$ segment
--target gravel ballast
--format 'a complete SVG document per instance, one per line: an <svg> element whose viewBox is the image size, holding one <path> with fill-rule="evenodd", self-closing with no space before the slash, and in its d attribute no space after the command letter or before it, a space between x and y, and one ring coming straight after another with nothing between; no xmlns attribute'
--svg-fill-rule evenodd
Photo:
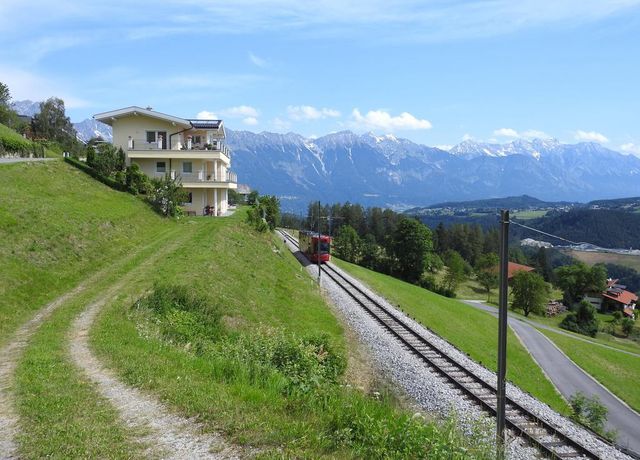
<svg viewBox="0 0 640 460"><path fill-rule="evenodd" d="M369 350L375 366L387 377L413 399L421 410L444 418L455 417L461 430L467 434L485 428L489 442L493 442L493 434L496 422L476 405L463 397L424 362L408 350L376 321L341 288L324 273L321 277L321 286L337 311ZM508 397L606 459L632 459L556 412L548 406L508 382L507 387ZM346 272L331 264L334 269L392 312L439 349L495 387L496 374L473 361L465 354L406 315ZM507 457L511 459L521 459L542 458L538 451L520 438L509 435L507 446ZM317 277L317 265L307 265L307 269L313 277ZM287 241L288 248L295 253L298 249Z"/></svg>

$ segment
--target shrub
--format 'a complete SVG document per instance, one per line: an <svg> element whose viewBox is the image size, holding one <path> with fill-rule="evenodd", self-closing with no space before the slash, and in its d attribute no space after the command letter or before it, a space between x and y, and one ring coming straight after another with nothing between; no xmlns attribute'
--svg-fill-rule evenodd
<svg viewBox="0 0 640 460"><path fill-rule="evenodd" d="M608 409L600 401L597 395L590 397L581 392L578 392L570 398L570 403L572 411L572 418L579 423L588 427L597 433L613 441L615 440L617 434L613 431L605 431L605 426L607 419Z"/></svg>
<svg viewBox="0 0 640 460"><path fill-rule="evenodd" d="M149 194L147 199L155 210L162 215L169 217L178 217L182 215L181 203L187 201L187 194L182 187L180 181L171 179L169 175L165 175L165 177L160 179L152 179Z"/></svg>
<svg viewBox="0 0 640 460"><path fill-rule="evenodd" d="M151 310L159 319L160 328L163 338L170 342L194 347L198 353L204 352L211 342L218 340L223 333L223 327L221 321L222 315L218 308L212 305L206 298L197 295L184 286L178 285L156 285L151 293L134 304L134 308L146 308Z"/></svg>
<svg viewBox="0 0 640 460"><path fill-rule="evenodd" d="M568 314L559 325L560 327L570 331L594 337L597 333L599 328L599 323L595 315L595 308L588 302L583 300L579 305L577 311Z"/></svg>
<svg viewBox="0 0 640 460"><path fill-rule="evenodd" d="M632 332L634 327L634 323L633 319L627 317L627 318L622 319L621 324L621 328L623 333L626 337L630 336Z"/></svg>

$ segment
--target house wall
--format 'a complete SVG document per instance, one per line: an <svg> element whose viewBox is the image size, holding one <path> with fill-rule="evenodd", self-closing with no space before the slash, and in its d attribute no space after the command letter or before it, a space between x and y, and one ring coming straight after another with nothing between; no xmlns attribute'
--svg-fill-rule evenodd
<svg viewBox="0 0 640 460"><path fill-rule="evenodd" d="M178 133L186 127L171 124L173 123L142 115L118 118L112 121L113 133L113 145L120 147L126 152L128 145L128 140L129 136L139 142L146 142L146 131L167 131L166 145L170 149L169 142L170 134ZM177 143L180 137L179 135L174 135L171 139L173 144Z"/></svg>

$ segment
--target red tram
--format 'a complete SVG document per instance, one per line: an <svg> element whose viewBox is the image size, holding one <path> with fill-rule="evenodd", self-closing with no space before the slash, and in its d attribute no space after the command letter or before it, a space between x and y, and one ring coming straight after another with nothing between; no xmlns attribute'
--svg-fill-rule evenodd
<svg viewBox="0 0 640 460"><path fill-rule="evenodd" d="M321 263L325 263L330 261L330 255L331 237L326 235L320 235L316 232L306 231L300 231L299 238L299 247L301 252L313 263L318 263L318 255L319 255ZM318 241L320 242L319 251L318 250Z"/></svg>

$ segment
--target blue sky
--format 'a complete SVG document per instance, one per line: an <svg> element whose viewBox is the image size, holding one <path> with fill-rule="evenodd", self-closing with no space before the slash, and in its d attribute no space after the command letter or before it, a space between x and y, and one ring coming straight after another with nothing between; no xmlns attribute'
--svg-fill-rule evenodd
<svg viewBox="0 0 640 460"><path fill-rule="evenodd" d="M471 2L435 0L366 1L304 0L91 1L1 0L0 11L0 81L9 85L15 100L62 97L73 121L80 121L96 113L131 105L151 106L156 110L184 117L213 115L223 118L229 128L255 131L298 132L309 137L345 129L391 133L430 145L450 146L467 138L504 142L520 137L554 137L566 142L595 141L613 149L640 156L640 0L496 0Z"/></svg>

